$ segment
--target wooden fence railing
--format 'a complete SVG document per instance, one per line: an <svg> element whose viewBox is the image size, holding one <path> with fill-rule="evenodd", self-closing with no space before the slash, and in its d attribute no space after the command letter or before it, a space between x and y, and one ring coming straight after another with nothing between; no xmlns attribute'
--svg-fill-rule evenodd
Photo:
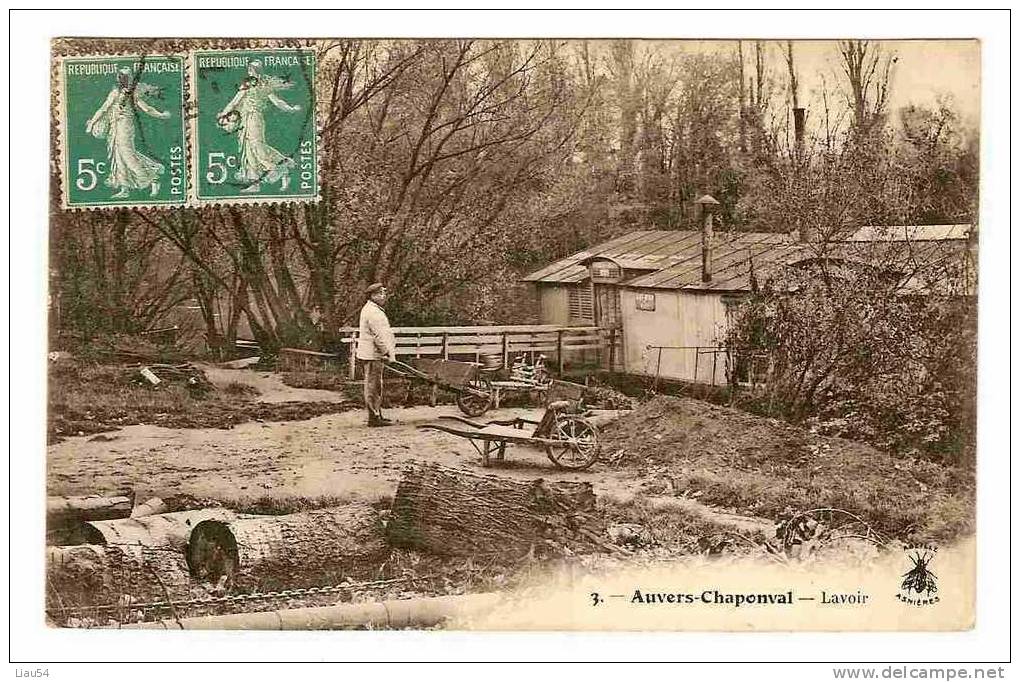
<svg viewBox="0 0 1020 682"><path fill-rule="evenodd" d="M613 350L617 343L617 332L596 327L567 327L555 325L512 325L506 326L410 327L394 327L398 356L451 358L451 356L473 356L477 362L484 355L500 355L504 366L508 365L511 358L520 353L539 352L553 356L562 375L566 357L587 351L597 354L600 364L621 356ZM359 328L347 327L340 330L341 340L353 351L357 342ZM349 374L353 379L355 370L355 352L349 352Z"/></svg>

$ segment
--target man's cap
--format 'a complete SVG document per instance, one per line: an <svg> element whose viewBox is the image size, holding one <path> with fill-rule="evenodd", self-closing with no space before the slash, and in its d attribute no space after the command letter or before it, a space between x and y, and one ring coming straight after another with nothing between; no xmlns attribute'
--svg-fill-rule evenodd
<svg viewBox="0 0 1020 682"><path fill-rule="evenodd" d="M384 288L384 284L376 282L372 284L365 289L366 295L370 295L374 293L379 290Z"/></svg>

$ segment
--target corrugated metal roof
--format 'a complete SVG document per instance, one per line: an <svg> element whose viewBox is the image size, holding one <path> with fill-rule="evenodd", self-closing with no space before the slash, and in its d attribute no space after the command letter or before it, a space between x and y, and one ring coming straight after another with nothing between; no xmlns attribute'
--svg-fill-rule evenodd
<svg viewBox="0 0 1020 682"><path fill-rule="evenodd" d="M587 276L587 268L578 265L579 262L589 257L602 254L613 255L621 255L626 252L628 246L634 244L642 244L647 241L649 236L661 235L662 231L635 231L577 253L553 263L524 277L522 281L545 282L573 282L580 281Z"/></svg>
<svg viewBox="0 0 1020 682"><path fill-rule="evenodd" d="M962 240L967 239L971 230L971 224L953 224L951 225L910 225L888 226L866 226L859 229L846 240L855 242L864 241L870 242L883 241L929 241Z"/></svg>
<svg viewBox="0 0 1020 682"><path fill-rule="evenodd" d="M522 281L549 283L571 283L583 281L588 275L588 269L583 263L594 257L604 257L612 259L629 269L644 269L657 271L647 276L675 269L681 271L687 266L696 267L700 282L701 232L696 230L670 231L651 231L644 230L632 232L562 259L524 277ZM790 243L787 235L772 233L740 233L716 232L715 237L716 260L731 253L736 245L755 243Z"/></svg>
<svg viewBox="0 0 1020 682"><path fill-rule="evenodd" d="M546 283L575 283L587 280L589 273L586 263L593 257L610 258L628 270L653 270L621 283L625 287L719 291L750 291L752 271L759 282L764 282L778 267L819 258L880 262L889 269L908 273L925 263L934 263L973 247L963 240L971 227L966 225L906 226L861 228L848 241L825 244L794 242L787 233L715 232L713 248L712 280L703 283L701 269L701 232L696 230L670 231L635 231L572 255L526 276L523 281Z"/></svg>
<svg viewBox="0 0 1020 682"><path fill-rule="evenodd" d="M904 241L851 241L831 243L820 249L818 245L803 245L801 252L786 261L787 265L798 265L821 259L828 259L868 265L880 264L883 269L891 273L898 273L904 277L901 287L906 291L961 290L969 294L976 294L976 248L971 242L959 239Z"/></svg>
<svg viewBox="0 0 1020 682"><path fill-rule="evenodd" d="M749 288L750 262L769 252L778 250L784 253L794 246L787 235L774 233L717 233L713 247L712 281L702 282L702 260L700 234L696 232L699 238L682 261L657 272L637 277L624 283L625 286L647 288L675 289L680 288L711 289L730 289L724 283L743 279L747 284L738 284L733 288L741 290Z"/></svg>

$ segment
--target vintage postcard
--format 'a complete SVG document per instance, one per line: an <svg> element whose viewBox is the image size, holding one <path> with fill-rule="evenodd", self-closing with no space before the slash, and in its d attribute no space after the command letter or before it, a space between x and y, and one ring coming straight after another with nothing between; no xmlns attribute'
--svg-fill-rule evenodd
<svg viewBox="0 0 1020 682"><path fill-rule="evenodd" d="M374 629L724 631L961 631L975 625L977 288L981 50L977 40L763 40L737 40L132 38L57 38L52 43L50 306L45 614L51 628L313 630Z"/></svg>

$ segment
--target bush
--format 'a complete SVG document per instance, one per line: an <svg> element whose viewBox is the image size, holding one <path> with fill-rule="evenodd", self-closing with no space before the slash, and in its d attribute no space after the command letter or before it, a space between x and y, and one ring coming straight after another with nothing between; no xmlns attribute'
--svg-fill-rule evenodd
<svg viewBox="0 0 1020 682"><path fill-rule="evenodd" d="M764 393L756 402L760 410L796 421L808 419L822 432L866 441L901 453L934 456L951 462L973 457L976 377L976 306L973 297L943 293L909 294L875 268L843 268L823 270L815 268L791 273L752 297L736 311L728 342L732 347L765 352L769 366Z"/></svg>

